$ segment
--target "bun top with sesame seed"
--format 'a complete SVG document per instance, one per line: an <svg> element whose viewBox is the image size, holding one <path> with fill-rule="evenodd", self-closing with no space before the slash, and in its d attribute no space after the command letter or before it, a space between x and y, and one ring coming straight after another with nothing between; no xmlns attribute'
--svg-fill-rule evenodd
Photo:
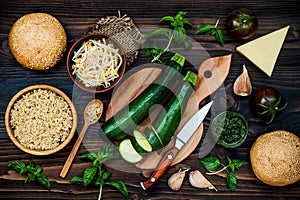
<svg viewBox="0 0 300 200"><path fill-rule="evenodd" d="M251 148L250 153L250 159L253 170L258 179L265 183L269 185L276 186L283 186L291 184L296 182L300 180L300 138L294 134L284 130L280 130L272 132L263 134L255 141Z"/></svg>
<svg viewBox="0 0 300 200"><path fill-rule="evenodd" d="M60 22L54 17L49 14L45 13L31 13L23 16L14 23L9 33L8 40L10 49L13 55L19 63L25 67L36 70L43 70L48 69L54 66L61 58L66 48L67 41L67 37L64 29Z"/></svg>

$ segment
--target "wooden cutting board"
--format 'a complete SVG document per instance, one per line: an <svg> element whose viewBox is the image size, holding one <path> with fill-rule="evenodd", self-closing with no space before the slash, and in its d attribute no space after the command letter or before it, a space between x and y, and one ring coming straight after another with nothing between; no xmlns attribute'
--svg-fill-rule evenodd
<svg viewBox="0 0 300 200"><path fill-rule="evenodd" d="M179 126L175 134L175 136L183 126L190 118L193 114L197 112L199 108L199 103L219 88L225 80L229 72L231 60L231 55L216 57L205 60L200 66L198 72L198 82L193 93L190 98ZM146 68L137 72L122 82L122 83L113 94L109 105L106 112L106 120L108 119L121 109L129 104L128 103L141 93L160 73L161 69L155 68ZM203 122L195 132L192 137L184 146L176 157L172 164L173 165L179 163L192 153L198 145L203 133ZM136 167L145 170L150 170L154 169L160 160L162 155L170 148L174 145L174 138L160 153L154 152L151 153L140 162L136 164Z"/></svg>

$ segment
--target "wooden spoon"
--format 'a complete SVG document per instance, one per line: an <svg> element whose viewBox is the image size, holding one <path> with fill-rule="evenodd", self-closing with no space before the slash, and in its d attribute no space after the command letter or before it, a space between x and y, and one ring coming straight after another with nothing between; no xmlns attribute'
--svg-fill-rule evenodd
<svg viewBox="0 0 300 200"><path fill-rule="evenodd" d="M65 177L72 163L82 141L84 137L89 126L95 123L99 120L102 115L103 111L103 105L102 101L98 100L99 99L94 99L88 103L84 111L84 122L85 122L84 126L81 131L72 149L72 150L61 171L60 175L63 179ZM92 116L88 115L89 111L89 109L92 109L91 106L96 104L100 107L100 111L97 113L96 112L96 116Z"/></svg>

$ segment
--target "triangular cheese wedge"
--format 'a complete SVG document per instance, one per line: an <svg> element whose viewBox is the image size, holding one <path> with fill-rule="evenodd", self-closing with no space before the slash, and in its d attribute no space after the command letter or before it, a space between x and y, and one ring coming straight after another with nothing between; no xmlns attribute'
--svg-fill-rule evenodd
<svg viewBox="0 0 300 200"><path fill-rule="evenodd" d="M289 28L289 26L287 26L283 28L263 36L247 43L236 48L237 51L246 57L265 73L270 77L271 76L278 56L284 41Z"/></svg>

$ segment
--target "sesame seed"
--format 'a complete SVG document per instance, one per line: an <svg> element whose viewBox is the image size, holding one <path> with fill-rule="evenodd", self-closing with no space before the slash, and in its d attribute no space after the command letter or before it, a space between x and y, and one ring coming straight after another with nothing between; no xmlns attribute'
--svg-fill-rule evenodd
<svg viewBox="0 0 300 200"><path fill-rule="evenodd" d="M19 63L24 66L33 69L48 69L56 64L61 58L66 48L66 34L63 27L59 21L51 15L44 13L32 13L23 16L14 23L9 34L9 45L14 56Z"/></svg>

